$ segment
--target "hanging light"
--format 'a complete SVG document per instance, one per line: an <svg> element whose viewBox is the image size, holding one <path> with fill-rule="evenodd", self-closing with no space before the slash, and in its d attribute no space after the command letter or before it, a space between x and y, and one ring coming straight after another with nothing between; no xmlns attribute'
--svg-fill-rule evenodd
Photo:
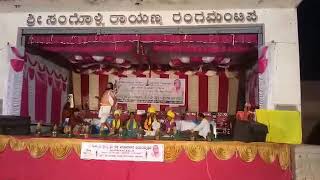
<svg viewBox="0 0 320 180"><path fill-rule="evenodd" d="M76 55L74 56L75 60L79 60L77 61L82 60L83 60L83 57L80 55Z"/></svg>
<svg viewBox="0 0 320 180"><path fill-rule="evenodd" d="M104 56L99 56L95 55L91 57L96 61L100 62L104 60Z"/></svg>
<svg viewBox="0 0 320 180"><path fill-rule="evenodd" d="M204 56L206 57L202 57L202 61L205 63L211 63L215 58L216 57Z"/></svg>
<svg viewBox="0 0 320 180"><path fill-rule="evenodd" d="M122 64L126 61L122 58L116 58L115 61L117 64Z"/></svg>
<svg viewBox="0 0 320 180"><path fill-rule="evenodd" d="M228 58L226 57L219 63L223 64L227 64L230 63L231 59L232 58Z"/></svg>
<svg viewBox="0 0 320 180"><path fill-rule="evenodd" d="M181 58L180 56L180 61L185 64L190 63L190 57L186 56L182 56Z"/></svg>

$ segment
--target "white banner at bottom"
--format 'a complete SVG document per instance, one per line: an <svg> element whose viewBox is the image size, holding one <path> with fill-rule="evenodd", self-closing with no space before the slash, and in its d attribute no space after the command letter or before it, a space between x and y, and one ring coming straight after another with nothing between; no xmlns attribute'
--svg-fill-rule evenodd
<svg viewBox="0 0 320 180"><path fill-rule="evenodd" d="M80 158L86 160L105 160L128 161L135 161L156 162L164 162L164 144L154 144L132 143L97 143L83 142L81 146L81 154Z"/></svg>

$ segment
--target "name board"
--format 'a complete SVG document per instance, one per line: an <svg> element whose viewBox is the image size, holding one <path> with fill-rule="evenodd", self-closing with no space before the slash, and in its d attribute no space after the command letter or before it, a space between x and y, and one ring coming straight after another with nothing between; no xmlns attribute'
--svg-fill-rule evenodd
<svg viewBox="0 0 320 180"><path fill-rule="evenodd" d="M157 162L164 162L164 146L165 145L161 144L127 143L99 143L83 142L81 145L81 153L80 158L84 160L109 160L124 161Z"/></svg>
<svg viewBox="0 0 320 180"><path fill-rule="evenodd" d="M156 104L179 105L185 105L185 79L174 79L152 78L121 78L118 83L119 84L117 96L117 102L122 103L150 104Z"/></svg>
<svg viewBox="0 0 320 180"><path fill-rule="evenodd" d="M46 16L37 15L33 14L28 14L26 22L27 26L31 27L36 26L86 26L93 25L103 27L108 25L113 26L118 25L160 25L158 26L165 25L163 21L170 22L177 25L184 23L187 24L202 24L237 23L250 23L258 21L258 17L255 10L245 12L229 12L207 11L201 11L193 13L174 12L167 15L163 15L160 13L154 13L150 14L148 13L126 14L105 14L99 12L95 14L91 14L73 13L69 15L63 14L50 14Z"/></svg>

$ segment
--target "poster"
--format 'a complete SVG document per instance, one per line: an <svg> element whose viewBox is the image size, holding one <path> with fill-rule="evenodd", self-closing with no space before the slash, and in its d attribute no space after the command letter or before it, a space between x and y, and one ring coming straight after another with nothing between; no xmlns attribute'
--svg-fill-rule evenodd
<svg viewBox="0 0 320 180"><path fill-rule="evenodd" d="M185 105L185 79L174 79L152 78L121 78L117 83L118 92L117 97L118 103L127 103L148 104L155 104L178 105Z"/></svg>
<svg viewBox="0 0 320 180"><path fill-rule="evenodd" d="M99 143L83 142L81 146L81 154L80 158L84 160L105 160L128 161L135 161L156 162L164 162L164 144L155 144L133 143Z"/></svg>

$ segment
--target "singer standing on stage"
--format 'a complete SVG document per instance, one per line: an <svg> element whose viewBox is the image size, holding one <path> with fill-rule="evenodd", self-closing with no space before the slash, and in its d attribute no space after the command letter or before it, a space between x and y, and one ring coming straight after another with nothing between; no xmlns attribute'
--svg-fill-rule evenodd
<svg viewBox="0 0 320 180"><path fill-rule="evenodd" d="M112 83L108 83L107 87L100 100L100 107L99 112L100 124L105 122L111 112L112 109L116 103L115 91L114 93L113 88L114 90L113 85Z"/></svg>

